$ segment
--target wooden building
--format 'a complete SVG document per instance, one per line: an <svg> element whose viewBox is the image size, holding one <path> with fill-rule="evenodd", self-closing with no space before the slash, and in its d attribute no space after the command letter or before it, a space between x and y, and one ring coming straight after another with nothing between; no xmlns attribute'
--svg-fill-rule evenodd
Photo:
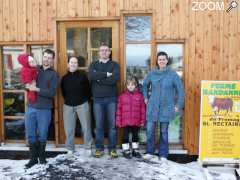
<svg viewBox="0 0 240 180"><path fill-rule="evenodd" d="M174 61L173 66L183 78L186 94L186 99L183 119L176 127L179 132L176 143L181 144L189 154L198 154L200 107L200 80L240 80L240 7L234 8L229 12L225 12L229 6L227 0L202 1L186 0L0 0L0 108L0 141L7 143L24 143L24 115L26 103L26 99L23 88L18 79L19 65L16 59L17 55L23 51L32 52L36 59L41 63L42 50L49 48L56 50L55 68L61 76L66 72L67 56L73 54L79 56L81 69L86 70L90 62L97 58L97 48L102 41L109 43L112 50L112 57L121 65L121 80L119 88L121 90L127 73L135 73L142 80L149 69L155 66L157 50L166 50ZM63 127L62 110L63 99L59 90L55 101L54 118L50 128L49 141L56 145L63 144L65 139ZM78 139L81 144L81 134Z"/></svg>

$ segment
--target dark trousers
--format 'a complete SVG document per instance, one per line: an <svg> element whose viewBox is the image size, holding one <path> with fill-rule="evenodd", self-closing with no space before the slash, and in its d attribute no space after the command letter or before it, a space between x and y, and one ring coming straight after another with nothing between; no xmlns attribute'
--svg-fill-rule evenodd
<svg viewBox="0 0 240 180"><path fill-rule="evenodd" d="M124 126L123 139L123 143L126 144L124 143L129 143L129 134L132 133L132 142L138 142L138 137L139 127L135 126L126 126L125 128Z"/></svg>

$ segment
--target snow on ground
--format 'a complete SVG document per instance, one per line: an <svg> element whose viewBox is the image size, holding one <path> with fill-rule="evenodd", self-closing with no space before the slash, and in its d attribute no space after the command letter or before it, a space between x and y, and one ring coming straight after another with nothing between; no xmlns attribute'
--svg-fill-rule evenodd
<svg viewBox="0 0 240 180"><path fill-rule="evenodd" d="M48 158L48 165L36 165L28 170L24 169L24 165L28 160L0 160L0 180L26 180L30 179L73 180L120 180L192 180L203 180L207 179L216 180L235 180L235 176L227 171L208 170L207 172L196 162L185 164L181 164L170 161L161 161L156 158L152 160L136 159L134 158L130 160L120 157L116 159L112 159L106 154L101 158L96 158L92 157L90 152L87 152L80 148L77 152L72 155L64 154L59 155L54 158Z"/></svg>

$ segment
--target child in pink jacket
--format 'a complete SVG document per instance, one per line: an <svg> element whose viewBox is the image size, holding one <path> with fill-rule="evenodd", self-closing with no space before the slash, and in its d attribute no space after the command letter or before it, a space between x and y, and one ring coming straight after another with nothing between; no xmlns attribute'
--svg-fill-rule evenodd
<svg viewBox="0 0 240 180"><path fill-rule="evenodd" d="M145 124L145 119L146 107L144 102L144 98L143 96L138 89L138 85L135 77L131 76L127 79L126 84L126 89L118 98L117 108L116 115L116 126L119 127L123 127L124 134L123 135L123 142L122 146L123 152L123 156L127 158L136 157L140 159L141 155L138 150L139 149L138 136L139 128ZM132 153L130 149L129 138L129 134L132 133Z"/></svg>

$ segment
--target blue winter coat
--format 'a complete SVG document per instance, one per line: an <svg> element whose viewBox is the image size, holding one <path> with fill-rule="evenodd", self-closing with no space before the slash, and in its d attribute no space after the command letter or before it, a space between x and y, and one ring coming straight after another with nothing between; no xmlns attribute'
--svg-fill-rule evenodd
<svg viewBox="0 0 240 180"><path fill-rule="evenodd" d="M184 90L182 82L180 78L176 72L170 69L170 67L168 67L163 70L155 69L150 71L144 80L143 87L143 93L144 97L148 99L147 109L146 116L146 120L155 122L158 120L161 122L168 122L175 117L175 109L174 109L176 106L179 110L183 107L184 103Z"/></svg>

